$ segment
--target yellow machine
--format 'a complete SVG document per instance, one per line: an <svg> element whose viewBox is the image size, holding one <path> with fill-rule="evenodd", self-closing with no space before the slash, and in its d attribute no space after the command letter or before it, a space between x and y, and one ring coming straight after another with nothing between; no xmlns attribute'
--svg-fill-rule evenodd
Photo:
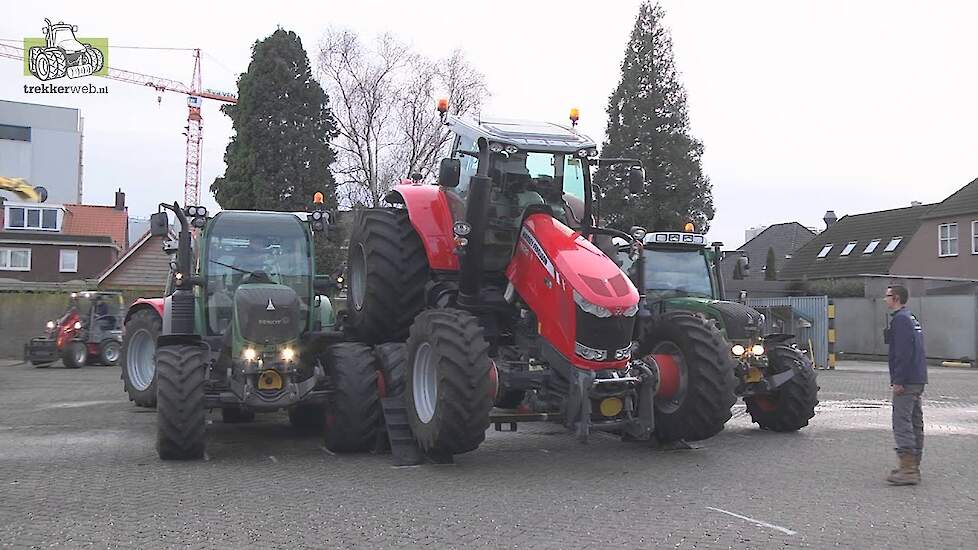
<svg viewBox="0 0 978 550"><path fill-rule="evenodd" d="M43 187L35 187L31 185L25 180L21 178L11 178L0 176L0 191L8 191L16 195L19 199L32 202L45 202L48 196L47 190Z"/></svg>

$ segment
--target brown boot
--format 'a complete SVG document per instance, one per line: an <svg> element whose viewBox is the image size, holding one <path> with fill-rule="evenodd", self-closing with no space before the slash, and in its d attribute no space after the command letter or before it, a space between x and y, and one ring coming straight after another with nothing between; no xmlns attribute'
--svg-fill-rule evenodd
<svg viewBox="0 0 978 550"><path fill-rule="evenodd" d="M921 459L920 455L910 455L913 457L914 465L914 470L917 475L920 476L920 465ZM900 469L898 464L898 467L891 470L889 475L895 475ZM899 464L899 454L898 456L898 462Z"/></svg>
<svg viewBox="0 0 978 550"><path fill-rule="evenodd" d="M899 468L887 477L887 481L892 484L900 486L905 485L914 485L918 484L920 480L919 471L916 464L915 456L908 453L903 453L899 455Z"/></svg>

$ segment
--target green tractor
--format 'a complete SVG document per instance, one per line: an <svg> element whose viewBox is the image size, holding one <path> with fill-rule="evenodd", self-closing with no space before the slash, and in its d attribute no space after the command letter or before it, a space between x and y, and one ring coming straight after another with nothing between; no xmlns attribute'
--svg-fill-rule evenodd
<svg viewBox="0 0 978 550"><path fill-rule="evenodd" d="M327 449L338 452L370 450L374 445L381 417L377 362L369 345L342 341L324 283L314 275L313 234L326 230L330 215L318 208L310 213L223 211L210 218L203 207L174 205L160 204L161 211L151 217L152 235L167 235L170 226L166 209L174 213L181 227L171 268L175 290L163 299L161 331L156 339L155 364L158 423L158 452L161 459L194 459L203 457L206 439L206 411L220 408L225 423L251 421L256 412L288 411L291 423L300 430L323 432Z"/></svg>
<svg viewBox="0 0 978 550"><path fill-rule="evenodd" d="M630 234L643 244L640 249L633 245L620 245L618 261L642 294L637 327L640 357L661 352L655 348L656 334L668 328L661 321L676 312L690 312L710 320L720 328L729 344L730 358L738 380L736 394L743 397L752 420L764 429L780 432L796 431L808 425L818 401L818 387L812 361L794 342L792 334L764 334L764 316L745 304L725 300L723 282L719 269L721 242L708 246L704 235L694 233L688 224L684 232L648 232L640 227L633 227ZM686 377L680 377L676 396L683 397L682 380Z"/></svg>

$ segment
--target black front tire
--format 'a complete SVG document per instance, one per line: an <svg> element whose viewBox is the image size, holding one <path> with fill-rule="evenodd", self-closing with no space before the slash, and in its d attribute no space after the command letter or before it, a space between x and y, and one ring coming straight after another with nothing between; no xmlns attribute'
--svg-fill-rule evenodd
<svg viewBox="0 0 978 550"><path fill-rule="evenodd" d="M793 432L807 426L815 414L815 407L819 404L817 377L811 361L799 350L786 346L777 346L768 351L769 367L774 374L795 368L796 374L776 390L773 394L745 397L748 412L754 422L763 429L778 432Z"/></svg>
<svg viewBox="0 0 978 550"><path fill-rule="evenodd" d="M484 330L473 315L464 311L447 308L423 311L417 318L411 328L407 346L407 362L405 403L411 428L422 450L430 454L459 454L475 450L484 441L496 390L491 374L491 365Z"/></svg>
<svg viewBox="0 0 978 550"><path fill-rule="evenodd" d="M357 214L348 249L348 326L362 341L373 344L404 340L415 316L425 305L425 285L429 278L429 271L426 252L420 238L411 224L407 210L390 208L375 208L361 211Z"/></svg>
<svg viewBox="0 0 978 550"><path fill-rule="evenodd" d="M157 446L159 457L164 460L183 460L200 459L204 456L206 438L205 391L205 349L195 345L176 344L158 347L156 353L156 370L158 382L157 429Z"/></svg>
<svg viewBox="0 0 978 550"><path fill-rule="evenodd" d="M76 369L85 366L88 358L87 346L84 342L76 341L67 343L62 352L62 360L65 368L72 369Z"/></svg>
<svg viewBox="0 0 978 550"><path fill-rule="evenodd" d="M722 334L714 324L707 320L687 312L669 312L656 319L644 332L639 349L640 356L644 357L651 353L667 353L676 351L685 368L685 393L674 400L656 398L655 411L655 434L657 439L664 442L702 440L713 436L723 430L725 424L732 416L731 409L736 400L736 377L729 360L729 352Z"/></svg>
<svg viewBox="0 0 978 550"><path fill-rule="evenodd" d="M379 374L375 356L371 347L360 343L339 343L328 347L325 351L323 362L330 380L332 391L325 409L325 429L324 440L326 448L334 452L365 452L374 448L381 425L382 413L379 399L377 382Z"/></svg>
<svg viewBox="0 0 978 550"><path fill-rule="evenodd" d="M99 346L99 354L98 359L101 364L108 366L114 366L118 364L121 356L121 345L119 341L111 339L102 342Z"/></svg>

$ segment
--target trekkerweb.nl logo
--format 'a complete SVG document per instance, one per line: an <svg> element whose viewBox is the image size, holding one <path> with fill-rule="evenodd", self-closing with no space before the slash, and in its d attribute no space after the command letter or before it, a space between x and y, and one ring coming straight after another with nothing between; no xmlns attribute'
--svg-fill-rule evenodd
<svg viewBox="0 0 978 550"><path fill-rule="evenodd" d="M108 38L77 38L78 26L62 22L52 23L50 19L45 19L46 24L42 29L43 37L24 37L24 76L33 76L42 81L57 80L65 77L72 79L93 76L106 76L108 72ZM81 85L57 86L44 84L39 86L24 86L25 93L108 93L108 87L89 84Z"/></svg>

